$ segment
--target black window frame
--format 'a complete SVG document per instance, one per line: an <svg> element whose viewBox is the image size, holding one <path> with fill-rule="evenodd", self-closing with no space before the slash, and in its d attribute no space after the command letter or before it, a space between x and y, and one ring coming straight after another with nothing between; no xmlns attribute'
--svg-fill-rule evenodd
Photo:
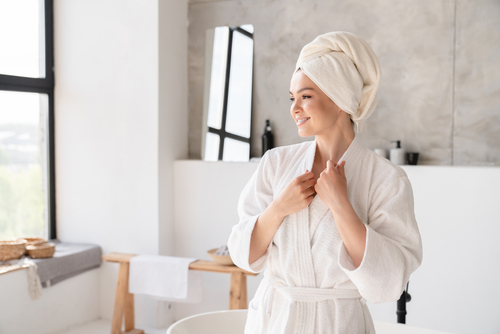
<svg viewBox="0 0 500 334"><path fill-rule="evenodd" d="M45 32L44 36L45 52L45 78L32 78L0 74L0 90L5 91L41 93L47 94L48 98L48 150L47 154L48 170L48 215L48 235L50 239L57 239L56 225L55 180L55 148L54 93L55 82L54 77L54 58L53 17L53 0L38 0L43 2L44 14L43 13Z"/></svg>
<svg viewBox="0 0 500 334"><path fill-rule="evenodd" d="M229 27L228 42L228 51L226 62L226 67L224 89L223 107L222 110L221 127L218 129L208 126L208 132L215 134L219 136L219 145L218 160L223 161L224 146L225 137L229 138L246 143L250 144L249 155L249 160L251 156L251 134L249 139L226 131L227 106L228 102L228 95L229 85L231 66L232 44L233 36L233 32L236 31L252 39L253 41L253 34L242 28L238 26L239 27ZM252 130L252 121L250 127L250 134ZM253 109L253 103L252 106Z"/></svg>

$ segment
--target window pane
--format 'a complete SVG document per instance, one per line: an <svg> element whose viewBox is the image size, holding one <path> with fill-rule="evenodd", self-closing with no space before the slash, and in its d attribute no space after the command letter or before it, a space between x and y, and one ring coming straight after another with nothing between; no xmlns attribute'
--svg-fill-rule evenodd
<svg viewBox="0 0 500 334"><path fill-rule="evenodd" d="M244 162L248 162L250 154L250 144L229 138L225 138L224 143L223 161Z"/></svg>
<svg viewBox="0 0 500 334"><path fill-rule="evenodd" d="M252 86L253 43L252 39L234 30L232 44L231 65L228 98L227 118L226 123L226 131L249 139L250 137Z"/></svg>
<svg viewBox="0 0 500 334"><path fill-rule="evenodd" d="M47 228L48 175L47 151L48 137L47 124L48 98L46 94L12 92L0 91L0 238L38 236L47 237Z"/></svg>
<svg viewBox="0 0 500 334"><path fill-rule="evenodd" d="M41 65L44 60L43 53L44 37L44 29L41 27L43 22L40 18L43 13L42 1L38 0L0 0L0 43L1 47L0 56L0 74L33 77L37 78L45 76L44 69Z"/></svg>
<svg viewBox="0 0 500 334"><path fill-rule="evenodd" d="M206 138L205 149L204 160L207 161L218 161L220 139L219 135L213 133L207 132Z"/></svg>
<svg viewBox="0 0 500 334"><path fill-rule="evenodd" d="M222 113L224 97L225 80L226 72L228 47L229 29L228 27L216 27L215 29L213 51L210 88L209 102L207 123L210 128L221 129Z"/></svg>

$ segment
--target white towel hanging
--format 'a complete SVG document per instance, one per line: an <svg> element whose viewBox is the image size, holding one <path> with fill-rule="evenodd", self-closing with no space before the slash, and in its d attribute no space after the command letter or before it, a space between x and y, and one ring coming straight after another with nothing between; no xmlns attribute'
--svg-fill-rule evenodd
<svg viewBox="0 0 500 334"><path fill-rule="evenodd" d="M192 258L152 255L139 255L132 258L130 262L129 275L129 292L135 294L145 294L153 297L157 299L188 303L194 303L201 302L202 298L202 291L201 272L197 271L189 270L189 264L197 259Z"/></svg>

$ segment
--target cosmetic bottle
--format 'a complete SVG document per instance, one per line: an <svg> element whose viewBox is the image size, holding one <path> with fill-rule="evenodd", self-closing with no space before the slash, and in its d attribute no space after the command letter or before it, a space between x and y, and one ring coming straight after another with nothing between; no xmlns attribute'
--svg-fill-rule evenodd
<svg viewBox="0 0 500 334"><path fill-rule="evenodd" d="M264 133L262 136L262 155L264 155L266 151L273 148L274 146L274 142L273 138L272 129L270 125L270 121L266 119L266 124L265 126Z"/></svg>
<svg viewBox="0 0 500 334"><path fill-rule="evenodd" d="M406 154L405 150L401 148L401 144L400 140L395 140L397 141L391 141L391 143L395 142L396 144L396 148L391 149L390 152L390 161L395 164L398 165L405 165L406 163Z"/></svg>

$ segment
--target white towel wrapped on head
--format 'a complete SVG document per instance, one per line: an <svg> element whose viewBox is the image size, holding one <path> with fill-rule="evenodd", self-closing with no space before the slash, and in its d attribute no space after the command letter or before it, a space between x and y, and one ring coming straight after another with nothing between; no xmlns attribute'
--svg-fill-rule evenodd
<svg viewBox="0 0 500 334"><path fill-rule="evenodd" d="M189 264L198 259L167 256L151 255L138 255L130 259L129 278L129 291L133 294L145 294L161 300L165 300L188 303L196 303L202 301L202 290L201 271L189 270Z"/></svg>
<svg viewBox="0 0 500 334"><path fill-rule="evenodd" d="M361 132L365 121L374 110L377 104L377 94L381 76L381 70L375 54L368 44L361 37L348 32L338 31L320 35L302 49L296 64L295 72L300 68L337 106L350 115L357 128L357 132Z"/></svg>

